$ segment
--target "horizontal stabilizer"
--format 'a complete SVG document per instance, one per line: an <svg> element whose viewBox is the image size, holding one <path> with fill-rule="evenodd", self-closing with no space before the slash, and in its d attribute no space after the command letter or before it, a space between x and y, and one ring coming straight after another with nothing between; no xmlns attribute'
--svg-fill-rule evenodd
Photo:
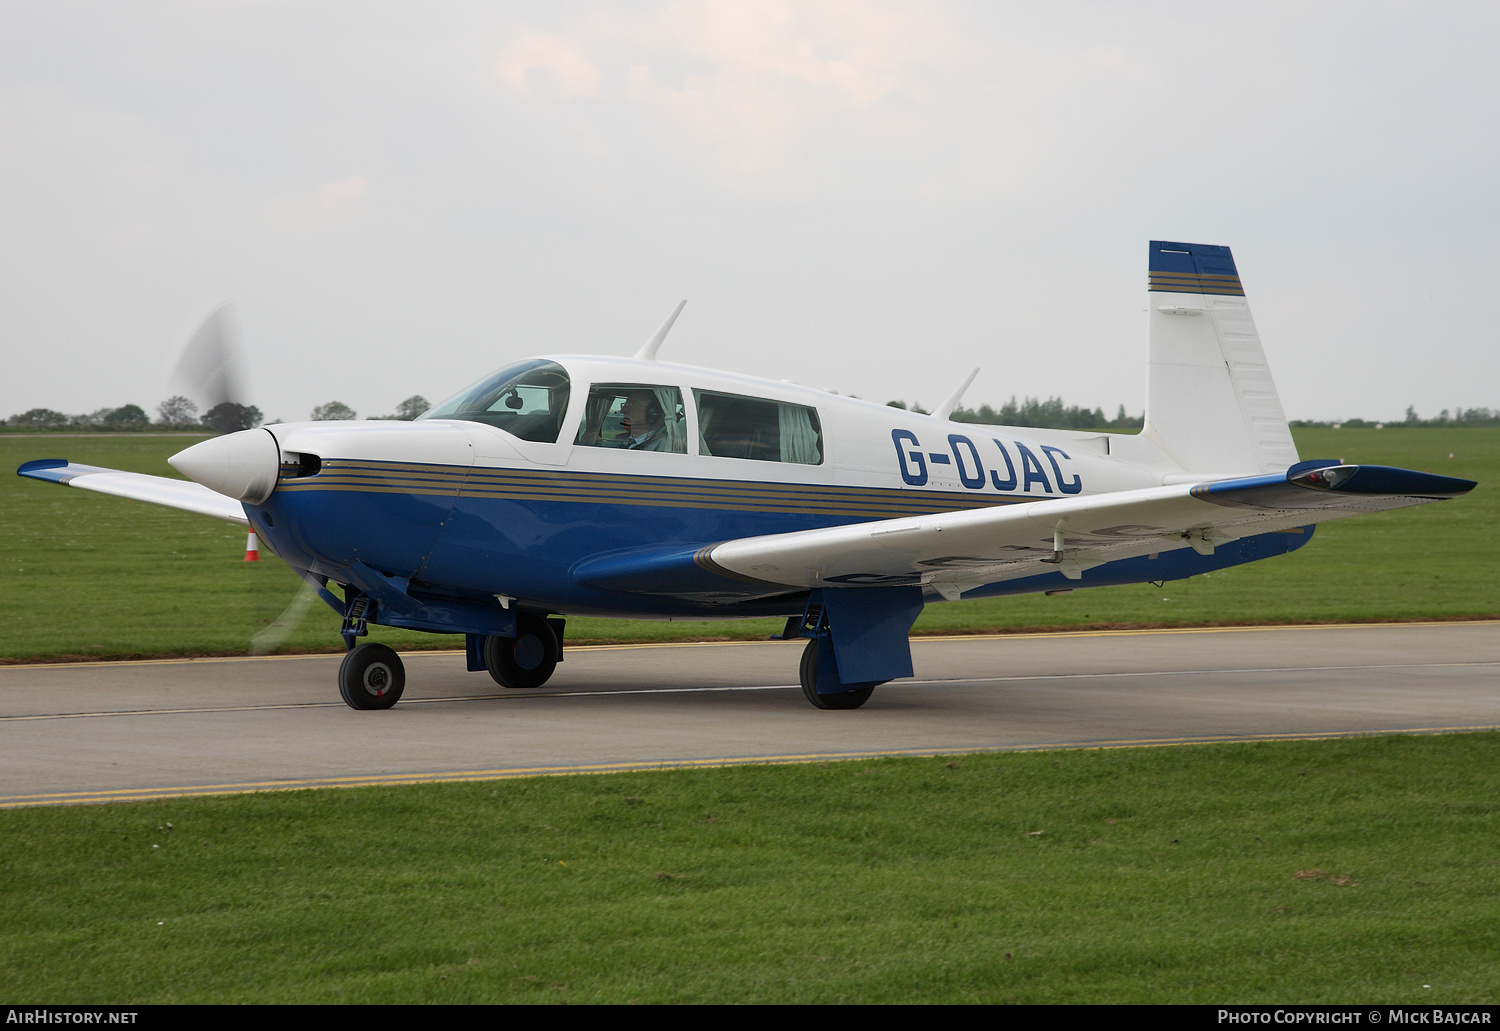
<svg viewBox="0 0 1500 1031"><path fill-rule="evenodd" d="M101 493L187 511L242 525L249 525L241 503L191 481L71 463L64 459L42 459L24 463L16 470L19 476L86 489Z"/></svg>
<svg viewBox="0 0 1500 1031"><path fill-rule="evenodd" d="M1284 474L1222 481L1194 487L1194 495L1210 502L1260 508L1380 511L1428 501L1453 499L1474 489L1475 481L1406 469L1372 465L1343 465L1333 462L1303 462Z"/></svg>

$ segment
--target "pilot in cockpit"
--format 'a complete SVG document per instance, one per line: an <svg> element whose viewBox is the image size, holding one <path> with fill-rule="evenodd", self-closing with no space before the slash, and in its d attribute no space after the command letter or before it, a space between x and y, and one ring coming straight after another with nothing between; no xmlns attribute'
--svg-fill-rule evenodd
<svg viewBox="0 0 1500 1031"><path fill-rule="evenodd" d="M621 410L623 418L624 437L618 446L631 450L656 451L670 451L663 408L651 390L636 390L629 393Z"/></svg>
<svg viewBox="0 0 1500 1031"><path fill-rule="evenodd" d="M594 385L590 391L576 440L578 444L591 447L684 454L686 450L684 416L679 389L675 386L606 383Z"/></svg>

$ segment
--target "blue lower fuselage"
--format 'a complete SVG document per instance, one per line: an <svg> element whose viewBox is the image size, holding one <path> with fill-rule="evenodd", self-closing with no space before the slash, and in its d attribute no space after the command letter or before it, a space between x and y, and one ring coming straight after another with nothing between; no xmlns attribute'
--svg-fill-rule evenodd
<svg viewBox="0 0 1500 1031"><path fill-rule="evenodd" d="M487 470L329 461L316 476L283 481L265 504L245 507L253 527L288 564L343 583L358 582L360 565L408 583L413 597L499 607L495 594L515 598L525 610L630 617L725 618L801 614L808 591L759 585L699 570L704 590L652 593L603 589L580 582L579 565L605 556L678 551L684 553L729 540L993 504L1033 501L1031 497L977 499L943 492L679 478L606 476L553 470ZM1289 533L1268 533L1234 541L1205 556L1187 548L1113 562L1086 570L1078 581L1053 572L998 582L965 592L971 598L1181 578L1292 551L1310 539L1311 526ZM399 624L438 631L462 629L446 618L426 627L410 617Z"/></svg>

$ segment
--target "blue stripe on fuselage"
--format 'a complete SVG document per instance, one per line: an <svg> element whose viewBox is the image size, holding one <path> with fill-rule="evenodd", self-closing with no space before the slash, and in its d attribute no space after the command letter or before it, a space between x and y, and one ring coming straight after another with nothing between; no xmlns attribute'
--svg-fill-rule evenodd
<svg viewBox="0 0 1500 1031"><path fill-rule="evenodd" d="M292 565L339 578L339 570L358 560L389 575L411 578L413 591L428 589L481 600L500 591L558 611L697 617L800 613L803 591L734 578L692 559L698 548L727 540L869 521L823 513L767 512L596 502L429 496L332 490L279 492L250 514L272 548ZM968 592L968 597L997 596L1068 587L1084 587L1181 578L1294 550L1309 539L1311 528L1302 533L1258 535L1220 546L1210 557L1185 548L1088 569L1077 582L1052 572L990 585ZM678 569L683 573L680 592L671 590ZM660 569L659 583L640 579ZM630 583L631 590L610 589Z"/></svg>

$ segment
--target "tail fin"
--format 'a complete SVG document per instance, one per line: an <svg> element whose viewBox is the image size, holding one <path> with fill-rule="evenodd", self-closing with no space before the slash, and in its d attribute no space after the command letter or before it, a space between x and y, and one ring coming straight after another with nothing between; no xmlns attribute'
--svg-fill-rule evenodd
<svg viewBox="0 0 1500 1031"><path fill-rule="evenodd" d="M1152 241L1149 253L1149 376L1143 433L1189 473L1278 472L1299 461L1229 247Z"/></svg>

